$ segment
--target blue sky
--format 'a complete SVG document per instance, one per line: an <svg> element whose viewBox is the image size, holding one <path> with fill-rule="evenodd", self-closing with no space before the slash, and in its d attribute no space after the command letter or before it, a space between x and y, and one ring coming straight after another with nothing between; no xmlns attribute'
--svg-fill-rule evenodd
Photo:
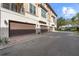
<svg viewBox="0 0 79 59"><path fill-rule="evenodd" d="M58 16L58 17L62 17L61 16L65 18L72 18L78 11L79 13L79 4L75 3L50 3L51 6Z"/></svg>

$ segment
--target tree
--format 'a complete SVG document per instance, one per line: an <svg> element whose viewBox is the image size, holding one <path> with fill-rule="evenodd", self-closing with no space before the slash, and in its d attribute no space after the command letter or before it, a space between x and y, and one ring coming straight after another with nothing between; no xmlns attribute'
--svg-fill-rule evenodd
<svg viewBox="0 0 79 59"><path fill-rule="evenodd" d="M79 13L77 13L76 16L76 24L79 25Z"/></svg>
<svg viewBox="0 0 79 59"><path fill-rule="evenodd" d="M71 18L72 24L75 25L79 25L79 13L76 14L76 15ZM75 27L77 32L78 30L79 32L79 27Z"/></svg>
<svg viewBox="0 0 79 59"><path fill-rule="evenodd" d="M79 12L78 14L77 12L76 17L78 17L79 20Z"/></svg>
<svg viewBox="0 0 79 59"><path fill-rule="evenodd" d="M77 16L73 16L71 19L71 24L74 25L77 23L75 21L76 17Z"/></svg>
<svg viewBox="0 0 79 59"><path fill-rule="evenodd" d="M58 28L63 25L66 25L66 22L64 18L62 17L61 17L57 19L57 28Z"/></svg>
<svg viewBox="0 0 79 59"><path fill-rule="evenodd" d="M76 15L71 18L72 24L74 24L79 25L79 13L76 14Z"/></svg>

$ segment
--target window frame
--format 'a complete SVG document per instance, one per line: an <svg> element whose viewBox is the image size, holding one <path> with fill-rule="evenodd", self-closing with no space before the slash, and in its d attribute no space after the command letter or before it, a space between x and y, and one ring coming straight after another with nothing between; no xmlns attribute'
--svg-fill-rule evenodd
<svg viewBox="0 0 79 59"><path fill-rule="evenodd" d="M47 11L45 9L41 8L41 15L43 18L47 18L47 14L46 16Z"/></svg>
<svg viewBox="0 0 79 59"><path fill-rule="evenodd" d="M20 10L17 11L17 5L16 4L18 3L2 3L2 7L9 10L22 14L24 14L24 9L22 9L21 5L20 8L21 6ZM7 6L4 4L9 4L8 8L4 7L3 5Z"/></svg>
<svg viewBox="0 0 79 59"><path fill-rule="evenodd" d="M11 8L10 9L11 4L9 3L2 3L2 7L6 9L10 10ZM5 4L9 4L8 7L7 9ZM4 7L4 6L5 6L6 7Z"/></svg>
<svg viewBox="0 0 79 59"><path fill-rule="evenodd" d="M29 6L29 10L31 14L36 15L36 7L32 4L30 2Z"/></svg>

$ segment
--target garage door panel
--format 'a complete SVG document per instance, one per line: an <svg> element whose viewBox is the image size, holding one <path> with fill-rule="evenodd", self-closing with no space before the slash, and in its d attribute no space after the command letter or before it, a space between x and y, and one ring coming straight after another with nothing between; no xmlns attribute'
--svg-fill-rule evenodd
<svg viewBox="0 0 79 59"><path fill-rule="evenodd" d="M10 21L10 33L9 33L11 38L11 36L24 35L34 33L35 33L35 25L33 24L24 23L14 22Z"/></svg>
<svg viewBox="0 0 79 59"><path fill-rule="evenodd" d="M41 26L41 29L47 29L47 27L45 26Z"/></svg>
<svg viewBox="0 0 79 59"><path fill-rule="evenodd" d="M41 32L47 32L48 31L47 26L41 26Z"/></svg>
<svg viewBox="0 0 79 59"><path fill-rule="evenodd" d="M35 25L24 24L18 23L10 22L10 29L35 29Z"/></svg>
<svg viewBox="0 0 79 59"><path fill-rule="evenodd" d="M10 32L10 36L16 36L21 35L25 35L33 33L35 33L35 30L11 30Z"/></svg>

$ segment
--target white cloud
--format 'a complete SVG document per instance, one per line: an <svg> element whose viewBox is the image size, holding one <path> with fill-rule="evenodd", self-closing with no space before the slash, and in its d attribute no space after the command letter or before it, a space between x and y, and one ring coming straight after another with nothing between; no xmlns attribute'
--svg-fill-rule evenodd
<svg viewBox="0 0 79 59"><path fill-rule="evenodd" d="M75 15L77 13L76 10L70 7L63 7L62 10L64 16L66 17L70 17L71 15L71 17Z"/></svg>

